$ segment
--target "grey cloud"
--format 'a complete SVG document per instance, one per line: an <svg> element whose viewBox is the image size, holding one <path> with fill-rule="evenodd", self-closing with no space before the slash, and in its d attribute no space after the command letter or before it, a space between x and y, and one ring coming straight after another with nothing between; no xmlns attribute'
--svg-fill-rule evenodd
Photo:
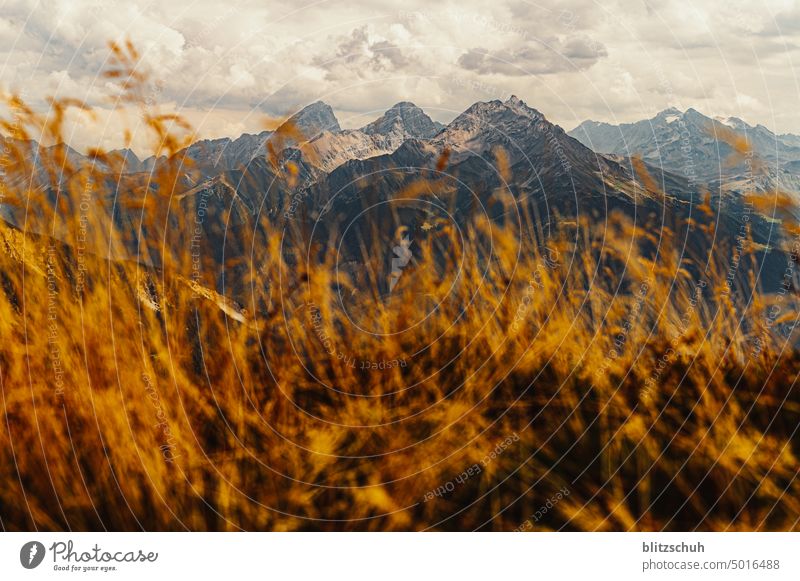
<svg viewBox="0 0 800 581"><path fill-rule="evenodd" d="M376 62L388 61L394 68L400 68L408 65L411 61L402 52L400 48L393 44L387 41L380 41L370 45L371 50L375 53Z"/></svg>
<svg viewBox="0 0 800 581"><path fill-rule="evenodd" d="M501 74L511 76L522 76L534 74L551 74L586 69L607 55L606 47L587 38L574 37L563 43L554 38L549 42L532 44L514 49L501 49L492 51L482 48L474 48L459 56L458 63L462 68L482 74Z"/></svg>
<svg viewBox="0 0 800 581"><path fill-rule="evenodd" d="M592 64L600 58L609 56L605 46L594 40L585 36L579 36L569 39L558 52L570 59L593 61L589 64Z"/></svg>
<svg viewBox="0 0 800 581"><path fill-rule="evenodd" d="M602 18L604 13L601 7L593 0L547 0L533 3L528 0L509 0L508 5L509 13L516 25L531 31L541 30L544 26L549 33L570 33L589 30L595 27L598 21Z"/></svg>
<svg viewBox="0 0 800 581"><path fill-rule="evenodd" d="M787 35L800 33L800 5L796 4L791 8L776 14L762 25L761 29L758 33L759 36L773 37L782 37Z"/></svg>
<svg viewBox="0 0 800 581"><path fill-rule="evenodd" d="M800 7L788 1L775 2L770 10L765 4L719 0L650 2L650 14L642 0L498 0L488 5L481 0L439 4L415 0L339 0L302 6L288 0L237 0L228 6L213 0L177 0L156 7L151 0L72 0L44 5L38 0L7 0L0 23L0 88L24 88L30 96L60 94L100 102L107 83L96 73L107 65L106 40L130 37L143 54L145 68L164 83L158 99L186 108L228 110L232 119L245 119L250 108L279 113L322 98L345 112L374 111L404 99L458 110L476 100L517 93L557 121L586 117L639 119L677 102L707 110L729 109L752 123L765 123L780 132L800 132L800 121L796 115L798 46L800 39Z"/></svg>
<svg viewBox="0 0 800 581"><path fill-rule="evenodd" d="M351 31L350 35L340 36L332 59L330 53L315 56L312 61L314 65L328 71L330 79L345 72L338 69L345 65L351 74L362 74L368 71L388 71L401 69L411 64L412 59L405 55L400 47L387 40L371 40L368 27L362 26Z"/></svg>

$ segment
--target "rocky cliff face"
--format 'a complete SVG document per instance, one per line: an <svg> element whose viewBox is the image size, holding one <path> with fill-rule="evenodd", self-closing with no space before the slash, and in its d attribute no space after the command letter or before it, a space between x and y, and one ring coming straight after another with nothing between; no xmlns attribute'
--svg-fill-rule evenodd
<svg viewBox="0 0 800 581"><path fill-rule="evenodd" d="M777 135L761 125L752 126L737 118L710 118L693 109L684 112L672 108L661 112L652 119L617 125L591 121L586 121L568 133L597 152L629 156L641 156L645 161L686 177L695 184L707 184L714 188L745 190L767 191L774 188L787 189L799 193L797 163L800 158L800 137L789 135ZM743 155L735 149L745 142L753 155Z"/></svg>
<svg viewBox="0 0 800 581"><path fill-rule="evenodd" d="M325 172L329 172L350 159L365 159L393 152L409 139L429 139L441 130L442 125L432 120L418 106L408 102L402 102L395 105L379 118L360 129L327 131L312 139L303 149L308 160Z"/></svg>
<svg viewBox="0 0 800 581"><path fill-rule="evenodd" d="M408 102L399 102L391 108L381 117L361 128L362 132L368 135L381 135L386 136L393 135L402 136L406 138L429 139L441 130L445 126L434 121L421 109L412 103Z"/></svg>

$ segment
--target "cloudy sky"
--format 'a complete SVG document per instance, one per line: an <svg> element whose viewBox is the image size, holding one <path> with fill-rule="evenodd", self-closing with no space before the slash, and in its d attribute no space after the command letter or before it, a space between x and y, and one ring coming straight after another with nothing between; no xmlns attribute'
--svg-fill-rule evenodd
<svg viewBox="0 0 800 581"><path fill-rule="evenodd" d="M695 108L711 116L737 116L777 131L800 133L798 70L800 63L800 3L796 0L541 0L466 0L435 2L416 0L293 0L175 0L170 2L141 0L0 0L0 85L35 103L50 95L84 98L99 111L98 118L75 127L74 142L112 146L119 137L120 119L105 114L113 90L99 73L108 63L107 41L130 38L143 54L141 66L154 78L150 98L167 110L181 110L204 137L231 136L263 129L265 116L286 114L319 99L333 106L343 126L360 126L399 100L412 100L439 121L448 121L473 102L517 95L568 130L587 118L617 123L647 118L666 107Z"/></svg>

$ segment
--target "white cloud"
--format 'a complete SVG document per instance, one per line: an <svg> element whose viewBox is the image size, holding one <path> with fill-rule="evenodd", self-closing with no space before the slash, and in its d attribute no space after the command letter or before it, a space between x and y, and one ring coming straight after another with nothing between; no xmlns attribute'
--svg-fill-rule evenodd
<svg viewBox="0 0 800 581"><path fill-rule="evenodd" d="M799 88L794 63L800 55L800 6L793 0L705 0L701 2L620 0L598 3L593 0L497 0L488 7L482 0L450 0L435 4L418 0L341 0L303 5L285 0L240 0L224 3L213 0L177 0L168 4L149 0L6 0L0 22L0 85L25 92L28 99L55 94L80 97L97 106L107 106L108 81L97 74L108 62L107 40L131 39L142 52L143 67L161 81L162 89L152 94L201 121L204 137L258 129L262 114L286 114L318 98L330 103L345 120L350 117L376 114L400 100L413 100L440 120L447 120L474 101L517 94L567 129L586 118L619 122L638 119L671 105L696 108L711 114L729 114L782 131L800 132L800 119L794 114ZM106 131L103 140L114 140Z"/></svg>

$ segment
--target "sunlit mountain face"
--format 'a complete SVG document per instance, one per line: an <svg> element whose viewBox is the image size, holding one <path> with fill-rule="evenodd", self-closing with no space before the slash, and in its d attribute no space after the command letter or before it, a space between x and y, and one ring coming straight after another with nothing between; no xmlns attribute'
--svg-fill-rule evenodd
<svg viewBox="0 0 800 581"><path fill-rule="evenodd" d="M800 142L797 136L789 134L777 135L762 125L753 126L735 117L721 118L710 118L693 109L682 111L671 107L648 120L618 125L589 121L585 121L568 133L599 153L623 156L640 156L649 163L692 180L695 184L742 192L781 189L800 194ZM736 156L736 141L748 148L748 156Z"/></svg>
<svg viewBox="0 0 800 581"><path fill-rule="evenodd" d="M400 102L360 129L342 129L331 107L317 101L292 116L278 129L232 139L197 142L179 152L173 160L153 157L140 161L129 149L118 152L122 162L119 180L109 182L103 212L113 216L98 253L160 266L161 258L141 251L145 238L163 240L164 247L179 254L194 236L177 225L182 217L203 214L194 237L207 261L211 286L240 300L247 286L242 282L254 268L248 259L265 222L284 228L288 260L304 254L310 261L335 250L343 275L362 281L387 269L400 231L420 249L432 243L435 264L443 265L445 255L460 251L433 243L443 228L467 228L478 218L517 229L523 236L543 242L563 224L574 224L582 216L600 227L617 211L629 216L638 228L674 227L694 260L707 251L690 226L707 194L711 197L717 230L724 239L734 240L740 229L746 191L764 191L779 183L792 185L792 165L800 159L800 147L788 136L778 137L762 127L752 127L739 120L714 121L695 111L666 110L648 121L617 126L587 121L568 133L514 95L505 101L477 102L444 126L410 102ZM139 206L131 208L131 189L156 189L147 177L179 159L181 167L163 227L146 223ZM759 253L760 283L775 291L787 258L780 252ZM749 222L755 242L766 249L781 245L769 218L756 213ZM77 208L81 201L58 198L52 175L40 170L36 178L58 217L56 202ZM24 206L4 206L8 221L20 228L25 222ZM380 296L388 294L390 279L376 277ZM72 149L68 157L77 165L89 161ZM375 245L388 250L377 257L364 251ZM32 141L25 149L33 157L38 146ZM736 274L747 284L746 270ZM50 232L58 235L58 221ZM746 156L736 149L746 145Z"/></svg>

